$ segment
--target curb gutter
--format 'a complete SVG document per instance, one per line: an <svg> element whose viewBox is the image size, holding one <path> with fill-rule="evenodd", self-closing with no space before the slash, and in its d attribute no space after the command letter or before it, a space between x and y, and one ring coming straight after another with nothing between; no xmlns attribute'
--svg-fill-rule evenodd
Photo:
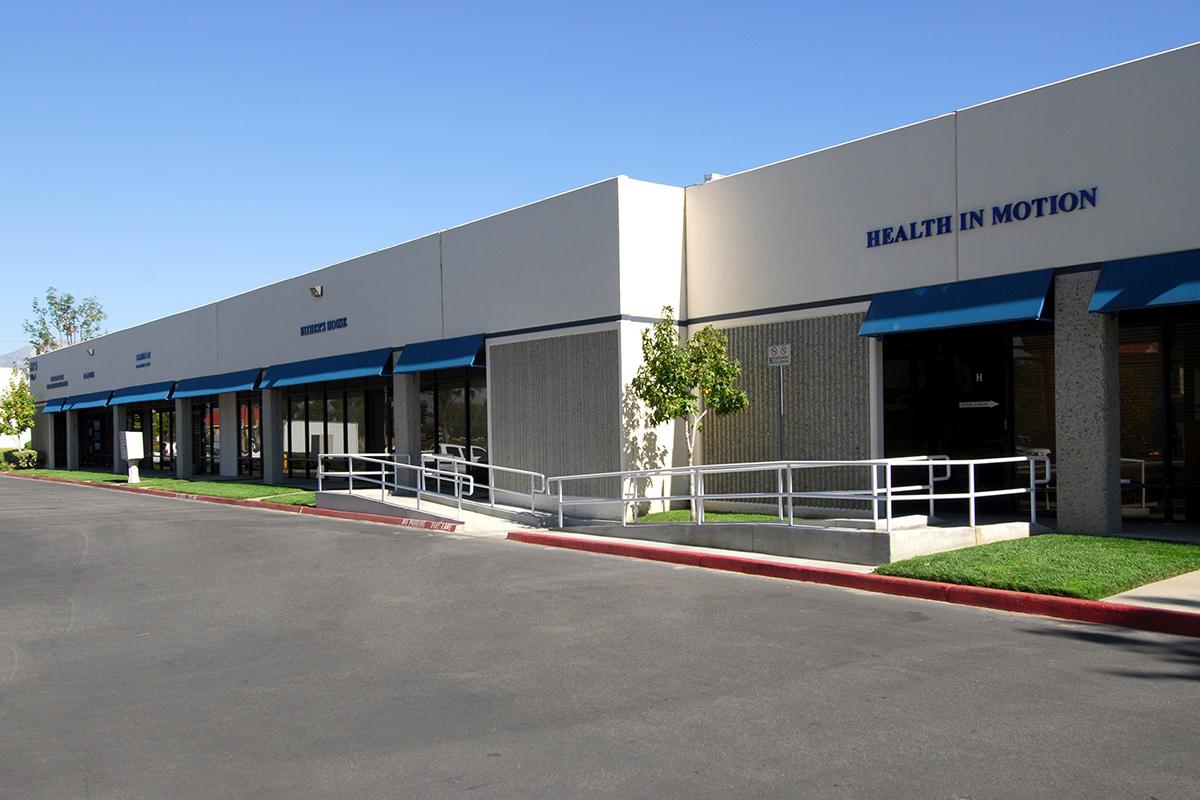
<svg viewBox="0 0 1200 800"><path fill-rule="evenodd" d="M105 489L129 493L253 508L356 521L386 524L397 526L454 533L460 527L456 524L372 514L266 502L258 500L248 500L191 494L153 488L91 482L46 476L17 475L7 471L3 476L23 479Z"/></svg>
<svg viewBox="0 0 1200 800"><path fill-rule="evenodd" d="M658 544L639 544L596 537L516 530L506 537L512 541L741 573L751 575L822 584L867 591L1075 621L1110 625L1200 638L1200 614L1014 591L943 583L809 566L738 555L678 549Z"/></svg>

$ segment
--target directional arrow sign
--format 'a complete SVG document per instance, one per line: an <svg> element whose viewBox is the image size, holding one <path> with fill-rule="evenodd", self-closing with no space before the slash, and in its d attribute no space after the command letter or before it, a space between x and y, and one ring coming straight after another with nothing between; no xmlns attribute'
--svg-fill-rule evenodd
<svg viewBox="0 0 1200 800"><path fill-rule="evenodd" d="M972 408L994 408L998 406L998 402L991 400L985 401L963 401L958 403L958 407L961 409Z"/></svg>

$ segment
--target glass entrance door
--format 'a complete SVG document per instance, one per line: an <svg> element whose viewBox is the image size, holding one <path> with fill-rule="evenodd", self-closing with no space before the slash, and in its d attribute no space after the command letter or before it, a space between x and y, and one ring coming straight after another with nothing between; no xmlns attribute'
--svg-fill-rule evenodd
<svg viewBox="0 0 1200 800"><path fill-rule="evenodd" d="M883 344L885 456L946 455L952 458L984 458L1017 455L1054 455L1054 387L1053 334L1043 326L993 326L981 328L886 337ZM976 467L976 484L979 489L1008 487L1028 480L1028 472L1007 464ZM1010 513L1019 505L1027 506L1027 497L981 499L976 508L983 513ZM953 469L951 481L938 483L937 492L965 491L968 482L965 468ZM964 503L944 503L947 511L966 507ZM911 482L926 482L915 473Z"/></svg>
<svg viewBox="0 0 1200 800"><path fill-rule="evenodd" d="M219 404L216 398L192 401L192 467L194 475L218 475L220 470L220 413Z"/></svg>

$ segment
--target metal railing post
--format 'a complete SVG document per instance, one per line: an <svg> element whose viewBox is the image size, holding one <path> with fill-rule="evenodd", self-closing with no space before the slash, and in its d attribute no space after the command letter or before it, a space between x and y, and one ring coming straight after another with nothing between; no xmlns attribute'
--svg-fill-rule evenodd
<svg viewBox="0 0 1200 800"><path fill-rule="evenodd" d="M563 504L563 482L558 480L558 524L560 528L564 527Z"/></svg>
<svg viewBox="0 0 1200 800"><path fill-rule="evenodd" d="M1037 523L1036 477L1036 464L1032 458L1029 459L1030 483L1030 521L1031 527Z"/></svg>
<svg viewBox="0 0 1200 800"><path fill-rule="evenodd" d="M492 508L495 508L496 503L495 496L495 483L496 485L494 467L489 464L488 468L489 484L488 488L489 494L489 501ZM532 477L531 479L531 486L532 484Z"/></svg>
<svg viewBox="0 0 1200 800"><path fill-rule="evenodd" d="M889 534L892 530L892 464L889 462L885 464L885 498L886 530Z"/></svg>
<svg viewBox="0 0 1200 800"><path fill-rule="evenodd" d="M535 482L533 473L529 475L530 483L530 508L531 512L536 511Z"/></svg>
<svg viewBox="0 0 1200 800"><path fill-rule="evenodd" d="M696 477L696 491L695 491L697 506L697 524L704 525L704 472L697 470Z"/></svg>
<svg viewBox="0 0 1200 800"><path fill-rule="evenodd" d="M935 515L934 496L934 467L931 461L928 466L928 492L929 496L928 505L928 516L931 520Z"/></svg>
<svg viewBox="0 0 1200 800"><path fill-rule="evenodd" d="M318 479L318 487L317 491L319 492L323 491L323 481L324 461L320 454L318 454L318 471L317 475Z"/></svg>
<svg viewBox="0 0 1200 800"><path fill-rule="evenodd" d="M783 487L784 489L783 471L782 467L777 470L777 509L778 519L783 520L784 518L784 508Z"/></svg>
<svg viewBox="0 0 1200 800"><path fill-rule="evenodd" d="M354 478L354 459L351 455L347 457L348 471L349 475L348 476L349 492L352 496L354 488L353 484Z"/></svg>
<svg viewBox="0 0 1200 800"><path fill-rule="evenodd" d="M969 527L976 527L975 481L975 462L968 463L968 480L969 502Z"/></svg>
<svg viewBox="0 0 1200 800"><path fill-rule="evenodd" d="M879 486L878 475L879 465L873 463L870 465L871 481L871 498L872 520L877 523L879 520Z"/></svg>
<svg viewBox="0 0 1200 800"><path fill-rule="evenodd" d="M619 480L620 492L621 527L628 527L629 496L627 487L633 480L626 481L626 479Z"/></svg>
<svg viewBox="0 0 1200 800"><path fill-rule="evenodd" d="M790 463L787 468L787 515L789 527L794 525L794 498L793 500L794 485L793 470Z"/></svg>

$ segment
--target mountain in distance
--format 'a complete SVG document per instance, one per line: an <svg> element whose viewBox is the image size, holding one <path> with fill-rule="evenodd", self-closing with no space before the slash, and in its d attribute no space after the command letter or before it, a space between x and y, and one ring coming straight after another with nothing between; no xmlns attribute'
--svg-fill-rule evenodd
<svg viewBox="0 0 1200 800"><path fill-rule="evenodd" d="M0 355L0 367L7 368L15 364L20 367L24 366L26 358L32 356L32 347L27 345L13 351Z"/></svg>

